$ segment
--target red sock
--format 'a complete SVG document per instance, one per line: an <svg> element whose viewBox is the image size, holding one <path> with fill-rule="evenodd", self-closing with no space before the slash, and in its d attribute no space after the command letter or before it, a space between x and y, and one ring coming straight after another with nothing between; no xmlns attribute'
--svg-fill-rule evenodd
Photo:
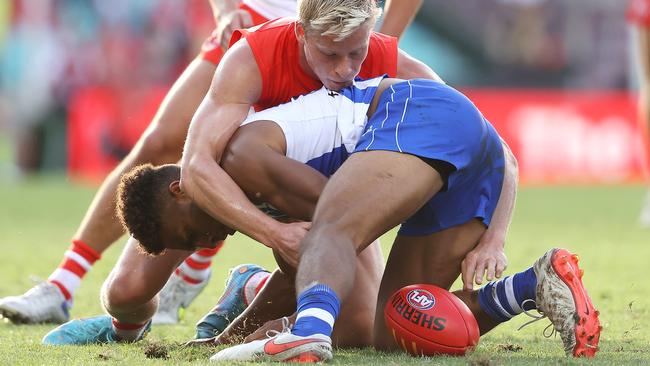
<svg viewBox="0 0 650 366"><path fill-rule="evenodd" d="M247 306L251 303L264 286L270 276L270 273L266 271L255 273L247 282L244 288L244 292L245 302Z"/></svg>
<svg viewBox="0 0 650 366"><path fill-rule="evenodd" d="M82 279L96 261L100 258L100 254L81 240L73 240L71 245L65 253L62 261L55 271L48 277L48 281L52 283L58 287L67 301L71 300Z"/></svg>
<svg viewBox="0 0 650 366"><path fill-rule="evenodd" d="M202 282L208 278L213 257L217 254L222 247L224 242L220 241L215 248L198 250L191 255L176 269L175 274L181 277L186 282L192 284L197 284Z"/></svg>
<svg viewBox="0 0 650 366"><path fill-rule="evenodd" d="M131 342L135 341L141 338L146 326L148 322L140 323L142 324L132 323L126 323L120 322L116 319L112 317L112 323L113 329L115 333L120 340Z"/></svg>

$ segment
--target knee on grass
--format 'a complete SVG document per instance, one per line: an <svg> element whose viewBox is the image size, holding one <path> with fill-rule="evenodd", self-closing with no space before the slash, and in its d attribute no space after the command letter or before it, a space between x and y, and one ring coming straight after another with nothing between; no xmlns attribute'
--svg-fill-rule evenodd
<svg viewBox="0 0 650 366"><path fill-rule="evenodd" d="M101 296L101 302L105 309L112 315L119 313L129 312L142 307L148 304L152 301L157 301L156 296L157 292L152 291L145 284L125 278L121 279L120 278L107 281L102 289Z"/></svg>

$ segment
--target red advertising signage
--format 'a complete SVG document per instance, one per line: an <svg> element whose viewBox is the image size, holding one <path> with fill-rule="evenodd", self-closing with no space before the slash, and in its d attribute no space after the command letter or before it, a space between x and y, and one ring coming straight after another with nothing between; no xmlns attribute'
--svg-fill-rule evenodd
<svg viewBox="0 0 650 366"><path fill-rule="evenodd" d="M637 123L636 97L625 92L599 92L548 90L463 89L508 143L518 160L521 183L533 184L632 183L642 181L646 175L647 149L641 125ZM68 133L69 171L73 177L96 181L102 179L128 151L151 120L165 93L165 88L131 93L127 96L99 88L92 88L78 92L71 103Z"/></svg>
<svg viewBox="0 0 650 366"><path fill-rule="evenodd" d="M646 173L648 148L644 141L643 127L637 123L636 97L623 92L562 91L465 89L464 91L473 101L509 144L519 163L520 178L523 183L541 184L556 183L625 183L642 181Z"/></svg>

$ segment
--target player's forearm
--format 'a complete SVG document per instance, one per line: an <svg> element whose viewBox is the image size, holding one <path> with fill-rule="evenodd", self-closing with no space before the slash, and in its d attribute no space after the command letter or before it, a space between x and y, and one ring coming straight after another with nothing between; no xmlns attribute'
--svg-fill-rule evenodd
<svg viewBox="0 0 650 366"><path fill-rule="evenodd" d="M405 30L411 23L418 11L422 3L422 0L386 0L384 8L384 14L382 24L380 28L380 32L386 34L399 38L400 38Z"/></svg>
<svg viewBox="0 0 650 366"><path fill-rule="evenodd" d="M279 223L264 214L252 204L240 188L224 170L218 165L230 139L248 112L250 104L242 103L220 103L214 98L215 94L210 92L198 108L191 122L181 162L181 187L200 207L222 223L251 237L265 244L269 243L266 234L273 231Z"/></svg>
<svg viewBox="0 0 650 366"><path fill-rule="evenodd" d="M228 226L264 244L269 245L267 234L275 229L278 222L267 216L251 203L244 193L225 171L217 164L211 156L192 157L188 163L182 165L182 178L183 189L194 201L198 205L216 219Z"/></svg>
<svg viewBox="0 0 650 366"><path fill-rule="evenodd" d="M518 183L518 167L516 159L507 145L503 141L503 146L505 162L504 177L502 188L496 208L489 227L480 242L485 245L494 245L502 248L504 245L508 229L510 225L515 206Z"/></svg>
<svg viewBox="0 0 650 366"><path fill-rule="evenodd" d="M273 194L269 195L268 200L272 205L293 218L308 221L312 219L318 199L328 179L319 172L305 164L296 161L281 155L271 174L270 180L276 188Z"/></svg>

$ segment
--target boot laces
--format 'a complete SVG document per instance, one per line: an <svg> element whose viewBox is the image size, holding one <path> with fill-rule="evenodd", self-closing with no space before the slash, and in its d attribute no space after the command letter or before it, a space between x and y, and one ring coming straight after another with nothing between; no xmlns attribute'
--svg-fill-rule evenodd
<svg viewBox="0 0 650 366"><path fill-rule="evenodd" d="M527 299L522 302L520 306L525 314L533 319L527 322L520 326L517 330L519 331L525 327L531 324L541 320L547 318L547 317L543 312L539 310L535 301L531 299ZM557 332L554 327L552 323L549 323L544 329L542 333L545 338L549 338L557 334ZM524 305L529 302L532 302L535 306L535 310L538 314L532 313L524 309Z"/></svg>

